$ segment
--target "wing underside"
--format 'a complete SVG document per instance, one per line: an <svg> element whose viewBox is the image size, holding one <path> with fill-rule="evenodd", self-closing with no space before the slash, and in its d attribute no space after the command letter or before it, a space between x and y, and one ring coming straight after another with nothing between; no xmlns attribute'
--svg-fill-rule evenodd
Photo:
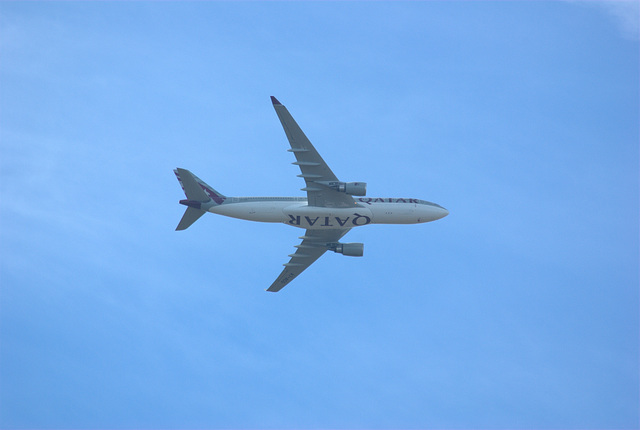
<svg viewBox="0 0 640 430"><path fill-rule="evenodd" d="M285 268L280 275L266 291L277 292L294 279L319 258L328 250L328 245L336 242L346 234L351 229L333 229L331 230L306 230L305 235L300 237L303 241L296 246L297 250L294 254L290 254L291 258L289 262L284 264Z"/></svg>
<svg viewBox="0 0 640 430"><path fill-rule="evenodd" d="M301 173L298 177L305 179L305 187L301 189L307 193L307 202L308 206L339 208L353 207L357 204L350 195L337 191L326 184L333 182L339 182L338 179L317 151L288 111L273 95L271 100L290 144L289 152L293 153L296 159L293 164L299 166ZM284 264L285 268L279 276L266 291L276 292L280 290L299 275L319 258L334 244L351 229L311 230L306 230L305 235L301 237L302 241L294 254L290 254L290 261Z"/></svg>
<svg viewBox="0 0 640 430"><path fill-rule="evenodd" d="M321 184L321 182L338 182L337 178L309 140L286 108L276 98L271 96L273 105L284 129L291 147L289 151L295 155L296 160L293 164L298 165L301 171L300 177L304 178L306 186L302 190L307 192L308 206L333 207L355 207L355 202L351 196L340 192Z"/></svg>

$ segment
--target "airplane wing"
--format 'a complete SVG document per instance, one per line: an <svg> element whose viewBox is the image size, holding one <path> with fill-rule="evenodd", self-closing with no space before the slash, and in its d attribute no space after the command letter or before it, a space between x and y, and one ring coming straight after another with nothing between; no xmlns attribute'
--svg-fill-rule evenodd
<svg viewBox="0 0 640 430"><path fill-rule="evenodd" d="M290 254L291 258L289 262L284 264L285 268L280 275L267 290L271 292L278 292L324 254L328 250L327 244L336 242L346 234L351 229L333 229L329 230L306 230L305 235L299 238L303 239L302 243L296 246L297 250L294 254Z"/></svg>
<svg viewBox="0 0 640 430"><path fill-rule="evenodd" d="M271 100L289 141L291 147L289 151L294 153L297 161L292 164L300 166L301 176L305 181L306 187L301 189L307 192L308 205L323 207L355 207L355 202L350 195L336 191L326 186L320 185L315 181L339 181L335 175L313 146L286 108L275 97L271 96Z"/></svg>

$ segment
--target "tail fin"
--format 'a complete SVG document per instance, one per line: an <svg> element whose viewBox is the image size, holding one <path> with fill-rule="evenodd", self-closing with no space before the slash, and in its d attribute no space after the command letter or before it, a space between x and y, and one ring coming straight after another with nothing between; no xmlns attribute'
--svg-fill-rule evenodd
<svg viewBox="0 0 640 430"><path fill-rule="evenodd" d="M221 204L226 200L226 196L218 192L211 187L199 178L186 169L176 168L174 172L184 191L187 198L191 200L204 201L211 199L217 205ZM191 189L186 186L185 182L193 182L188 180L191 179L200 185L201 190L198 190L196 185ZM199 198L194 195L190 195L191 191L196 193L201 197ZM203 198L199 191L204 191L205 195Z"/></svg>
<svg viewBox="0 0 640 430"><path fill-rule="evenodd" d="M186 169L176 168L174 172L188 200L181 200L180 203L188 207L176 229L177 230L185 230L202 216L209 207L215 206L223 203L226 197L213 189Z"/></svg>

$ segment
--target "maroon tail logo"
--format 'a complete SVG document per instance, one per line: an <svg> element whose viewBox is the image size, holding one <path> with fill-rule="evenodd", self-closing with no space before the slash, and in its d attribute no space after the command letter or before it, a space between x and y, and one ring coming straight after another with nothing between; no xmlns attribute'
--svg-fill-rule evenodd
<svg viewBox="0 0 640 430"><path fill-rule="evenodd" d="M200 184L201 187L210 198L217 204L221 204L225 201L226 197L218 195L215 191L204 185Z"/></svg>

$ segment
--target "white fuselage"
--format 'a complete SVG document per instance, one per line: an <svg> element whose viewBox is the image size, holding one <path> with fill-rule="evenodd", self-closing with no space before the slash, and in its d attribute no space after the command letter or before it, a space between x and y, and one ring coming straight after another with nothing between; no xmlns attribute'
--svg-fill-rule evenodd
<svg viewBox="0 0 640 430"><path fill-rule="evenodd" d="M419 199L354 197L355 206L346 208L336 208L307 206L307 198L297 197L229 197L222 204L208 208L209 212L241 219L262 222L275 222L282 223L305 229L340 229L351 228L371 224L413 224L434 221L444 217L448 214L447 210L436 204Z"/></svg>

